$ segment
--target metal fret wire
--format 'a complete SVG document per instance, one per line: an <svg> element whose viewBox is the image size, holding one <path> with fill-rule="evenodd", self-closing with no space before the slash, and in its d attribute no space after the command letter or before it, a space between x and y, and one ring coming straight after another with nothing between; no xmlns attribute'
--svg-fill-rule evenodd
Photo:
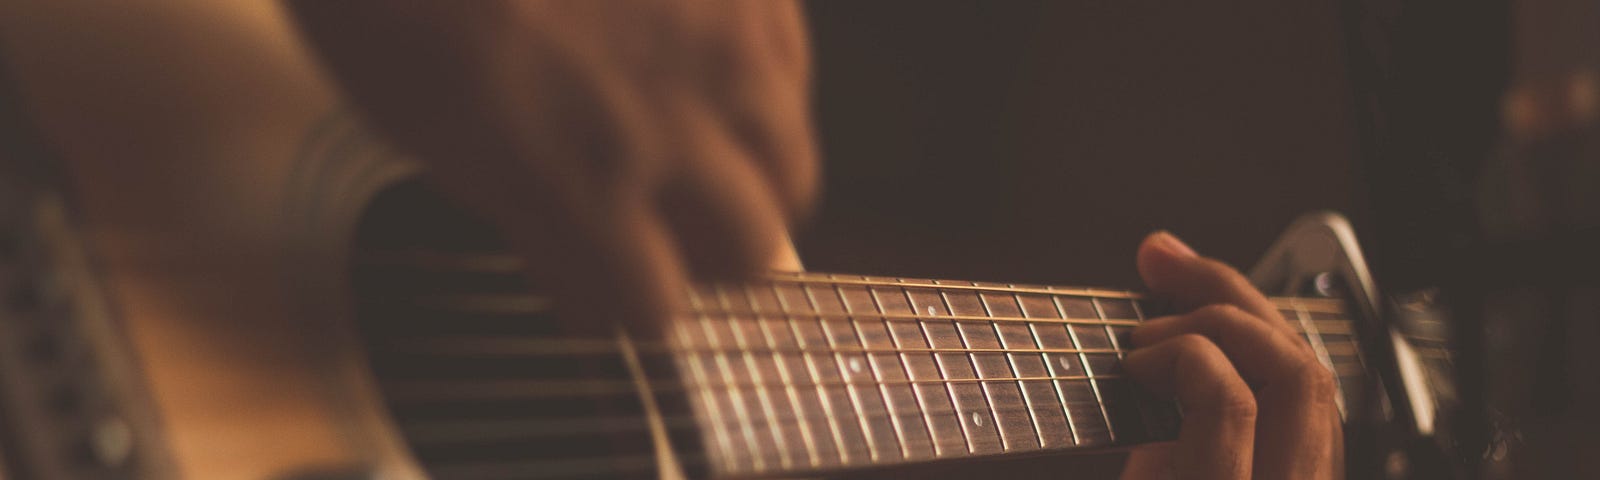
<svg viewBox="0 0 1600 480"><path fill-rule="evenodd" d="M879 318L889 320L920 321L963 321L1053 324L1074 324L1100 326L1136 326L1142 323L1143 319L1107 319L992 317L976 315L876 314L851 314L816 312L788 314L795 317L850 318ZM1310 320L1314 325L1322 325L1318 329L1332 327L1328 333L1349 334L1352 321L1344 319L1337 320ZM732 317L756 315L771 315L777 312L744 311L691 311L692 315L715 317ZM1292 322L1290 326L1298 332L1304 332L1304 327ZM1089 298L1097 303L1099 299Z"/></svg>
<svg viewBox="0 0 1600 480"><path fill-rule="evenodd" d="M879 393L884 403L893 432L898 444L901 458L911 458L910 440L906 438L906 428L899 414L900 406L895 404L890 389L893 385L889 385L871 355L863 353L865 366L862 368L870 371L875 380L879 382ZM862 329L862 321L850 322L856 339L862 350L873 349L867 343L867 337ZM831 288L847 313L855 313L855 309L840 287L836 285ZM921 416L923 412L918 411L917 415ZM887 325L884 332L887 334Z"/></svg>
<svg viewBox="0 0 1600 480"><path fill-rule="evenodd" d="M470 337L438 340L405 340L388 343L393 349L417 353L477 355L544 355L621 354L614 348L567 348L559 344L562 340L542 339L524 347L519 341L493 337L474 338ZM701 353L742 354L748 351L779 353L1026 353L1073 353L1106 354L1122 353L1126 351L1110 348L1088 349L1065 348L946 348L902 347L872 348L851 347L841 348L773 347L769 346L753 347L747 349L688 346L671 347L664 345L644 345L652 348L637 348L648 353ZM585 341L581 338L570 341Z"/></svg>
<svg viewBox="0 0 1600 480"><path fill-rule="evenodd" d="M817 298L818 292L810 285L800 285L799 290L805 294L812 312L784 312L785 319L791 322L805 318L814 318L826 337L829 349L821 351L803 346L797 350L809 353L828 353L843 377L852 377L844 354L899 353L899 366L909 377L910 369L904 356L913 353L964 353L975 374L980 370L974 353L999 353L1004 355L1012 378L976 378L970 379L946 378L936 381L892 381L885 379L874 362L873 381L814 382L808 385L799 384L787 376L785 369L779 367L781 381L775 384L758 378L764 374L753 358L755 348L769 348L777 363L785 360L776 354L783 350L769 339L766 345L753 346L739 325L730 327L737 350L725 352L744 355L744 364L755 380L754 385L739 385L725 381L723 385L700 384L698 388L728 388L781 386L786 389L795 389L803 386L819 388L832 385L844 385L848 389L852 406L861 422L863 437L873 461L880 460L887 447L878 435L895 437L899 443L899 453L903 456L910 455L909 445L904 437L905 431L901 416L895 413L907 405L895 403L889 391L889 385L931 383L942 383L948 385L964 383L977 383L983 386L983 398L989 418L994 420L996 432L1000 432L999 418L993 413L996 391L988 386L993 382L1015 382L1028 410L1031 428L1041 447L1045 441L1037 410L1036 400L1028 394L1027 381L1087 380L1094 389L1095 399L1101 410L1101 417L1108 421L1107 428L1111 441L1117 441L1116 429L1109 424L1109 414L1106 410L1099 380L1120 376L1093 375L1086 353L1110 353L1122 357L1124 351L1112 326L1136 326L1143 318L1142 309L1134 301L1132 307L1138 320L1113 320L1108 318L1099 298L1090 297L1098 319L1094 320L1030 318L1025 311L1022 317L997 317L987 298L974 294L987 315L905 315L888 313L869 289L866 293L874 303L876 312L867 312L854 308L838 285L878 285L899 287L909 300L909 289L924 288L935 291L948 312L953 307L948 290L965 285L889 283L847 280L834 278L826 289L831 290L846 311L841 313L824 312ZM876 347L868 344L859 322L851 322L852 334L858 347L844 345L837 334L829 333L835 326L827 325L826 318L840 318L854 320L878 319L886 324L894 320L912 320L918 322L924 339L932 340L923 323L934 321L950 321L963 348L916 348L903 346L891 335L894 346L889 348ZM1087 376L1055 376L1022 378L1015 359L1009 354L1030 353L1039 354L1048 369L1048 358L1044 353L1076 353L1082 366L1091 371ZM750 299L751 311L738 312L718 290L724 312L699 311L699 316L712 350L723 348L715 330L706 325L711 316L749 316L757 318L756 325L766 331L766 321L773 312L762 311L755 300ZM997 341L1002 343L1002 348L974 348L957 321L987 322ZM1088 324L1100 326L1112 344L1110 349L1084 349L1076 332L1068 327L1072 324ZM1077 348L1067 349L1044 348L1037 329L1044 324L1059 324ZM1034 348L1008 348L1006 337L999 329L999 322L1017 322L1026 325ZM753 444L754 429L748 426L753 421L747 399L735 392L730 392L736 413L745 415L741 420L746 431L747 443ZM1077 424L1066 404L1066 396L1060 385L1052 384L1075 443L1081 443L1083 439ZM879 391L872 396L883 399L886 414L868 415L863 404L866 395L862 390L875 385ZM766 391L758 391L754 394L762 399L762 413L766 414L769 427L775 428L776 409ZM1033 293L1028 289L998 289L973 285L973 290L990 291L1005 291L1019 311L1022 307L1019 293ZM865 423L868 416L879 416L889 418L894 428L887 434L874 431L884 426ZM930 436L934 430L920 393L914 393ZM1064 293L1045 289L1060 316L1067 317L1058 297ZM1319 335L1315 324L1308 324L1309 318L1299 318L1301 330L1310 329L1308 335ZM760 448L752 445L753 461L761 462ZM847 448L839 448L842 463L849 463ZM717 359L718 365L726 369L727 359L719 355ZM808 441L807 454L813 459L816 455ZM793 397L789 402L798 411L803 410ZM777 295L780 305L789 310L782 295ZM789 466L788 457L779 455L785 467ZM1015 449L1016 445L1004 445L1003 450L1008 451ZM731 372L724 370L723 378L731 378ZM826 402L826 397L819 389L819 398ZM796 282L801 283L825 283L820 279L815 282ZM1304 311L1303 306L1297 305L1297 312ZM940 368L940 375L944 378L944 370ZM805 341L797 332L797 339ZM953 406L955 395L951 392ZM788 449L787 444L779 449ZM809 422L805 428L810 429Z"/></svg>
<svg viewBox="0 0 1600 480"><path fill-rule="evenodd" d="M1111 326L1128 323L1137 324L1138 320L1123 322L1050 322L1035 318L1021 317L1015 319L1027 324L1036 348L1031 349L1017 348L973 348L967 339L965 334L959 331L959 325L955 324L958 319L987 320L991 322L991 328L997 328L997 324L988 317L973 315L910 315L904 316L917 320L947 319L952 322L952 326L958 328L958 336L962 341L964 348L910 348L897 345L892 348L875 348L867 345L859 325L855 325L854 337L858 339L860 347L843 347L841 343L834 341L834 336L829 336L830 349L825 352L832 355L835 365L845 377L851 373L845 361L844 353L896 353L902 355L899 366L909 374L909 368L905 363L903 355L911 353L966 353L975 372L979 369L973 353L1000 353L1004 354L1019 353L1077 353L1083 367L1090 368L1085 353L1112 353L1121 356L1124 350ZM1087 323L1099 325L1113 345L1111 349L1048 349L1041 346L1037 331L1038 325L1045 323ZM979 379L944 379L942 383L951 384L973 382L982 383L1000 381L1017 383L1020 393L1027 396L1027 386L1024 382L1030 380L1083 379L1090 381L1095 390L1096 400L1102 410L1102 418L1109 420L1108 412L1104 411L1104 397L1100 389L1099 380L1116 377L1091 375L1076 377L1043 377L1018 379L1017 366L1014 359L1007 355L1007 364L1012 373L1013 378ZM876 382L842 382L851 389L852 405L857 411L859 419L864 412L862 402L865 397L861 387L878 386L887 410L905 406L896 404L887 392L887 386L899 383L885 380L875 369ZM838 314L797 314L788 311L791 321L796 317L815 317L826 332L828 327L821 322L823 318L839 317L849 319L858 319L879 318L886 322L897 316L885 312L877 299L873 298L877 312L870 313L854 309ZM863 439L869 442L868 447L878 449L876 453L881 452L885 447L879 439L864 435L872 432L874 425L863 424ZM1037 438L1043 443L1043 434L1036 413L1032 410L1037 408L1030 398L1029 403L1031 425ZM809 306L816 310L822 308L817 299L818 292L808 285L799 289L807 295ZM1063 415L1067 417L1075 442L1082 442L1081 434L1077 431L1076 420L1071 418L1071 412L1063 406ZM849 301L837 286L826 289L831 290L845 308L851 309ZM984 399L989 411L994 409L994 390L985 387ZM1098 299L1090 299L1097 316L1103 318L1107 316L1105 308ZM751 313L737 312L728 312L729 315L749 315L761 317L768 313L754 308ZM939 291L940 297L946 309L953 308L947 292ZM1063 328L1075 344L1081 344L1081 340L1071 329ZM1060 300L1052 295L1052 301L1058 313L1064 315L1064 308L1059 304ZM994 311L980 295L977 299L982 302L987 314L993 315ZM1020 310L1021 304L1017 293L1010 293L1011 300ZM1142 309L1135 303L1132 307L1136 317L1143 317ZM753 375L760 375L759 367L747 361ZM902 432L901 424L895 423L896 430L889 432L897 436ZM1057 396L1065 402L1065 393L1056 385ZM778 383L778 385L790 388L794 387L792 380ZM1108 425L1108 431L1113 442L1116 438L1115 429ZM1004 343L1005 337L995 329L996 339ZM747 344L741 344L739 349L747 353L751 347ZM817 382L815 386L837 385L841 383ZM901 454L907 454L907 447L901 439ZM933 290L937 291L944 287L954 285L937 285ZM738 385L719 385L724 388L738 388ZM919 284L902 284L902 288ZM894 419L899 418L891 413L888 418ZM925 420L929 415L925 412L921 412ZM923 334L925 338L929 337L924 328ZM815 349L801 349L819 353ZM1047 361L1049 357L1041 357L1041 361ZM768 346L774 350L778 350L777 346ZM903 382L915 384L923 382ZM991 417L997 422L999 417ZM733 308L724 304L724 308ZM758 387L767 385L752 385Z"/></svg>
<svg viewBox="0 0 1600 480"><path fill-rule="evenodd" d="M990 419L996 435L1000 441L1001 451L1007 451L1006 438L1000 427L1000 423L993 402L993 396L986 383L979 382L981 395L984 405L981 412L977 411L964 415L958 414L958 420L968 420L967 416L974 416L971 420L976 428L981 426L974 415L983 414ZM951 313L951 325L964 349L970 349L971 345L956 319L955 311L948 297L946 290L940 289L937 293L946 311ZM965 356L972 368L974 377L983 378L974 355L969 353ZM959 413L959 406L956 407Z"/></svg>
<svg viewBox="0 0 1600 480"><path fill-rule="evenodd" d="M609 431L644 431L650 428L646 419L635 417L628 418L604 417L580 417L576 418L552 418L523 420L514 425L514 429L485 433L482 425L467 425L463 426L443 424L412 428L431 428L435 431L417 434L417 441L428 443L472 443L479 440L562 435L578 433L593 433L602 429ZM692 415L668 415L661 417L662 423L670 430L693 428L698 425L697 418ZM775 420L786 421L799 421L799 416L779 412ZM887 419L891 413L864 416L870 419Z"/></svg>
<svg viewBox="0 0 1600 480"><path fill-rule="evenodd" d="M541 381L537 380L463 381L408 381L395 383L394 396L401 401L465 396L487 398L546 397L603 397L634 394L637 383L628 379L617 378L604 380ZM777 388L789 386L802 387L835 387L858 386L937 384L959 384L995 382L1117 379L1125 377L1117 374L1092 375L1077 375L1014 377L916 379L876 381L824 380L800 383L734 381L730 382L687 382L667 381L647 383L652 390L659 391Z"/></svg>
<svg viewBox="0 0 1600 480"><path fill-rule="evenodd" d="M848 464L851 453L847 451L845 439L845 427L837 416L832 414L835 410L832 404L832 399L820 386L816 391L819 399L819 403L828 415L824 420L829 428L833 438L836 453L840 464ZM798 324L793 317L789 315L792 310L787 299L782 294L775 283L769 286L780 305L780 309L784 312L786 321L797 344L803 348L807 346ZM820 381L820 376L816 366L815 353L805 353L801 355L813 384Z"/></svg>
<svg viewBox="0 0 1600 480"><path fill-rule="evenodd" d="M1049 382L1055 392L1074 445L1080 444L1081 442L1078 426L1074 424L1074 417L1067 406L1068 402L1065 393L1059 381ZM1036 324L1029 323L1027 327L1034 343L1034 347L1042 352L1046 348L1040 335ZM1025 318L1033 318L1037 313L1030 313L1023 303L1019 293L1014 292L1009 295ZM1040 357L1047 372L1054 372L1058 365L1053 365L1048 356L1041 353ZM1072 347L1079 347L1073 343ZM1062 329L1068 329L1064 325Z"/></svg>
<svg viewBox="0 0 1600 480"><path fill-rule="evenodd" d="M828 342L833 348L828 352L835 360L835 365L843 371L845 365L839 362L844 353L899 353L901 368L905 369L907 380L892 383L897 384L942 384L951 395L952 407L956 406L951 385L962 383L1015 382L1022 394L1026 395L1025 382L1038 381L1052 382L1063 405L1063 414L1067 418L1075 443L1080 443L1078 428L1065 404L1065 394L1060 389L1060 380L1085 380L1095 387L1096 402L1100 404L1102 418L1108 420L1108 430L1115 439L1098 385L1100 379L1121 378L1116 375L1095 375L1087 361L1086 353L1115 353L1120 359L1122 350L1117 337L1111 329L1113 325L1135 325L1144 317L1135 301L1133 307L1139 320L1108 320L1100 303L1100 298L1118 298L1137 299L1142 297L1133 293L1085 289L1079 290L1062 290L1051 287L1039 288L1017 287L1011 284L1003 288L975 285L949 285L909 283L897 278L893 283L866 279L858 280L831 278L811 278L800 276L777 279L797 283L831 283L834 291L839 294L846 308L850 308L838 285L886 286L900 288L910 301L910 289L915 288L939 290L939 295L946 307L950 308L948 293L942 290L971 290L979 292L1007 292L1021 310L1020 293L1035 293L1048 295L1064 321L1049 322L1025 318L996 318L986 300L980 296L978 300L990 317L960 317L952 315L947 317L912 315L902 318L896 318L886 313L876 297L872 298L878 310L876 317L886 324L893 320L916 320L924 340L932 340L926 329L926 322L948 320L955 326L958 319L989 323L1002 347L1008 346L1004 335L998 330L1000 322L1022 322L1028 327L1035 349L1011 349L935 348L919 349L902 348L897 338L891 336L896 347L888 349L869 347L857 324L853 324L861 348L852 350L837 348L830 337ZM790 377L788 369L783 367L784 360L769 329L768 322L757 321L756 325L761 328L769 350L778 364L779 377L776 383L763 379L761 369L753 362L753 347L739 328L730 328L736 350L720 349L721 342L714 329L706 330L706 338L713 348L709 349L722 371L725 384L715 384L709 381L706 365L700 364L696 355L688 355L689 370L699 381L688 384L700 388L720 388L724 389L782 387L790 392L793 417L785 417L777 413L765 391L757 391L763 402L763 412L768 418L768 426L773 426L776 419L798 418L806 425L802 430L803 436L813 428L808 422L804 422L805 410L796 401L799 396L798 387L818 387L819 401L826 403L827 399L819 387L826 385L877 385L881 388L889 383L875 369L874 374L876 381L860 382L846 380L839 382L818 382L813 371L811 383L807 384ZM976 353L1006 353L1007 364L1014 378L974 378L968 379L946 378L943 369L937 369L940 376L938 380L910 380L910 367L906 363L906 355L913 353L938 353L965 353L969 359L974 359ZM1037 329L1048 323L1059 323L1075 346L1081 347L1080 341L1069 325L1076 323L1098 323L1105 331L1113 349L1045 349ZM1090 374L1079 376L1050 376L1021 378L1017 365L1009 353L1038 353L1047 368L1051 368L1046 353L1076 353L1082 366ZM1337 305L1319 301L1314 307L1288 299L1294 306L1299 322L1299 330L1306 334L1316 347L1323 347L1318 326L1322 321L1310 321L1306 313L1314 309L1322 313L1344 313ZM1066 321L1064 309L1060 303L1060 295L1090 297L1099 317L1099 322L1080 320ZM743 352L745 364L751 376L751 383L725 382L733 377L726 356L719 352ZM762 312L753 307L751 312L697 312L703 328L709 328L710 317L725 315L753 315L759 317L772 315L776 312ZM781 295L775 295L783 308L785 319L792 323L796 317L815 316L821 325L823 315L789 312L785 301ZM762 462L759 450L753 446L754 433L752 425L746 423L743 427L746 443L752 444L752 459L756 462ZM1028 408L1034 430L1042 445L1043 435L1030 401ZM708 399L704 403L711 417L725 417L714 402ZM742 400L733 402L732 406L745 416L749 414ZM728 433L725 425L720 429L713 427L720 435L724 444L730 443L731 439L726 438ZM957 336L965 347L970 347L965 334L957 328ZM818 464L816 455L807 441L808 454L813 460L813 465ZM870 318L874 316L852 311L848 317ZM932 434L931 419L924 408L922 415L929 423L928 434ZM1319 355L1325 359L1329 358L1326 348L1317 348ZM857 406L857 417L864 419L868 416ZM883 415L895 419L895 413L886 408ZM893 404L884 388L885 405ZM1348 329L1348 321L1332 324ZM984 396L984 401L993 409L989 394ZM802 288L809 299L812 295L811 288ZM845 448L840 447L841 461L845 460ZM973 360L975 376L980 377L975 360ZM727 300L722 298L723 308L729 308ZM1283 304L1284 299L1273 299L1274 303ZM916 397L920 404L923 397L917 392ZM788 466L787 457L782 457L784 466ZM800 348L804 351L815 352L815 349ZM755 307L758 303L751 299L751 306ZM813 366L807 365L808 372L814 370ZM681 330L681 334L688 335L688 330ZM999 422L994 423L998 432ZM870 436L864 436L871 442ZM776 281L771 287L776 288ZM961 420L959 413L956 420ZM747 297L751 294L746 290Z"/></svg>
<svg viewBox="0 0 1600 480"><path fill-rule="evenodd" d="M971 435L958 407L955 390L951 384L945 383L942 387L949 402L951 414L965 448L965 453L975 452L975 446L971 439ZM917 327L921 341L932 349L934 344L932 338L927 329L928 323L919 321ZM900 295L905 298L907 308L914 313L916 312L916 303L912 297L909 289L901 286L897 288ZM936 375L942 380L947 379L941 361L937 355L933 355L930 362ZM919 402L923 395L918 392ZM908 379L914 379L909 374L908 368ZM930 427L930 440L933 434ZM902 282L899 278L896 282Z"/></svg>
<svg viewBox="0 0 1600 480"><path fill-rule="evenodd" d="M1046 444L1042 426L1039 421L1034 400L1022 379L1016 382L1019 396L1023 399L1039 448L1044 448ZM1021 377L1021 373L1018 369L1015 359L1009 354L1001 354L1006 364L1013 377ZM990 322L990 329L1003 349L1008 345L1005 337L1000 330L999 322ZM982 295L977 294L979 305L983 308L986 314L992 317L994 313L987 300ZM1020 303L1017 310L1021 313Z"/></svg>
<svg viewBox="0 0 1600 480"><path fill-rule="evenodd" d="M848 398L854 409L854 414L859 423L870 460L878 461L882 455L880 446L876 437L877 428L870 424L865 417L866 411L863 404L864 400L860 391L861 385L846 380L845 384ZM822 317L818 317L818 326L824 337L825 343L833 350L838 348L836 337ZM847 379L851 377L842 353L836 352L832 356L836 370L838 370L842 378ZM801 288L808 301L812 310L820 312L822 309L813 290L807 286Z"/></svg>
<svg viewBox="0 0 1600 480"><path fill-rule="evenodd" d="M1090 379L1089 384L1094 395L1096 404L1100 413L1100 419L1105 425L1109 441L1115 442L1115 435L1104 400L1098 380ZM1086 354L1079 352L1080 366L1093 377L1094 373ZM1052 296L1052 301L1063 319L1068 317L1067 310L1062 304L1059 296ZM1077 333L1070 325L1065 325L1067 330L1075 346L1082 347L1082 342ZM1091 302L1095 309L1096 315L1100 316L1099 307Z"/></svg>
<svg viewBox="0 0 1600 480"><path fill-rule="evenodd" d="M395 266L443 270L462 270L512 274L522 269L523 265L517 256L506 254L447 254L443 255L432 252L403 251L376 251L362 252L358 262L366 265ZM1141 294L1127 291L1086 288L1066 289L1047 286L1043 287L1007 285L1003 287L974 285L958 286L952 288L1004 292L1057 294L1137 299L1143 298ZM903 286L926 287L932 284L902 282L910 279L896 278L886 281L864 278L860 280L850 279L835 280L829 279L827 274L804 272L773 272L767 275L767 280L800 283L822 283L838 281L842 284L849 284L873 286ZM1317 307L1310 310L1322 313L1340 313L1335 301L1327 301L1336 311L1323 311Z"/></svg>
<svg viewBox="0 0 1600 480"><path fill-rule="evenodd" d="M813 435L812 426L800 401L799 393L794 381L790 376L787 360L777 350L777 341L768 322L758 315L756 322L761 331L765 346L769 349L780 380L785 386L784 390L790 407L787 411L792 411L797 424L801 439L809 465L813 467L820 466L820 456ZM751 288L742 288L745 299L754 311L760 305Z"/></svg>
<svg viewBox="0 0 1600 480"><path fill-rule="evenodd" d="M1143 426L1146 434L1146 438L1153 438L1157 436L1148 411L1143 404L1135 404L1141 414L1141 426ZM1133 310L1136 318L1142 323L1146 318L1141 305L1139 302L1130 302L1129 304ZM1115 347L1120 351L1116 354L1120 363L1122 361L1127 350L1120 345L1121 340L1117 336L1112 336L1112 340Z"/></svg>
<svg viewBox="0 0 1600 480"><path fill-rule="evenodd" d="M729 463L742 460L750 462L753 468L762 467L755 438L749 415L742 401L741 389L730 389L722 393L724 398L713 398L713 401L725 400L733 415L731 419L736 426L737 432L737 443L742 443L749 455L730 455L728 459ZM733 377L727 355L713 355L709 361L718 368L716 372L725 384L732 385L740 382ZM698 319L701 340L714 349L721 349L708 316L700 315ZM725 414L719 420L723 422L730 420ZM691 298L691 302L698 302L699 299Z"/></svg>
<svg viewBox="0 0 1600 480"><path fill-rule="evenodd" d="M1123 357L1123 353L1120 350L1120 342L1115 333L1108 324L1101 327L1104 331L1113 348L1119 350L1116 354L1119 363ZM1106 419L1110 433L1113 442L1117 441L1117 430L1126 426L1113 424L1109 412L1112 407L1106 406L1102 400L1102 407L1107 410L1107 415ZM1105 320L1108 316L1105 312L1100 298L1092 298L1091 300L1098 317Z"/></svg>
<svg viewBox="0 0 1600 480"><path fill-rule="evenodd" d="M890 433L894 440L894 450L898 451L900 458L906 458L906 438L901 433L901 424L894 414L894 410L891 406L890 394L888 394L888 385L883 382L882 376L872 364L872 355L866 354L861 354L861 363L850 363L850 373L859 373L854 370L854 365L861 365L861 370L870 371L870 375L878 382L877 392L868 395L870 399L863 402L877 402L882 398L883 408L890 422ZM850 299L846 299L843 291L835 285L828 288L838 301L838 306L845 311L846 315L851 314ZM862 349L867 349L867 338L861 334L861 322L850 322L850 335ZM882 425L877 427L882 430ZM858 360L857 357L850 360Z"/></svg>
<svg viewBox="0 0 1600 480"><path fill-rule="evenodd" d="M702 402L705 406L705 416L712 432L713 439L720 447L721 455L713 455L713 460L719 460L723 463L725 468L731 470L735 467L733 463L735 459L732 436L727 427L727 416L722 411L715 398L708 396L701 396ZM684 355L679 358L686 358L695 381L704 384L709 384L709 375L698 355ZM689 342L692 337L690 327L683 323L678 323L680 336L685 343Z"/></svg>
<svg viewBox="0 0 1600 480"><path fill-rule="evenodd" d="M1313 349L1319 360L1328 368L1335 371L1335 382L1339 381L1334 365L1323 342L1322 337L1309 315L1298 302L1292 302L1293 308L1297 322L1303 326L1301 333ZM1346 417L1346 405L1342 394L1333 396L1341 419Z"/></svg>
<svg viewBox="0 0 1600 480"><path fill-rule="evenodd" d="M789 450L787 446L786 435L779 430L778 426L773 420L776 414L771 402L770 396L766 388L757 388L754 393L767 420L765 427L772 438L780 466L788 468L790 464L787 454ZM744 332L739 326L731 323L727 326L737 348L742 351L743 360L750 378L754 383L763 383L761 369L756 363L753 351L744 337ZM720 306L725 309L732 308L721 287L713 287L713 291ZM764 452L756 452L755 458L764 458ZM756 470L761 470L763 465L758 465ZM756 420L752 419L752 425Z"/></svg>
<svg viewBox="0 0 1600 480"><path fill-rule="evenodd" d="M938 443L934 441L934 432L933 421L921 396L914 385L909 385L904 388L911 396L913 406L922 422L923 433L927 436L928 453L936 458L941 454ZM901 350L901 353L894 356L897 362L896 366L906 379L913 379L907 356L900 338L893 330L887 319L883 319L880 324L893 349ZM887 310L883 305L876 292L869 287L863 287L864 293L874 306L874 310L878 315L886 314ZM906 457L910 457L909 445L906 446ZM850 308L847 302L846 307Z"/></svg>

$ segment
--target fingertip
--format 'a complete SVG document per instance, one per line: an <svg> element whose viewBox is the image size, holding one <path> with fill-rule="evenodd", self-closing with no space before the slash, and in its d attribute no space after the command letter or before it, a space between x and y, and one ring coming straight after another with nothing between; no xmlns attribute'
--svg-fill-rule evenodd
<svg viewBox="0 0 1600 480"><path fill-rule="evenodd" d="M1165 230L1159 230L1149 235L1149 240L1154 244L1154 248L1158 248L1167 253L1177 257L1188 258L1193 258L1198 256L1194 250L1176 236Z"/></svg>
<svg viewBox="0 0 1600 480"><path fill-rule="evenodd" d="M1162 290L1163 279L1171 275L1172 268L1198 258L1198 254L1190 247L1168 231L1158 230L1146 236L1138 250L1136 261L1138 270L1142 278L1149 287L1158 291Z"/></svg>

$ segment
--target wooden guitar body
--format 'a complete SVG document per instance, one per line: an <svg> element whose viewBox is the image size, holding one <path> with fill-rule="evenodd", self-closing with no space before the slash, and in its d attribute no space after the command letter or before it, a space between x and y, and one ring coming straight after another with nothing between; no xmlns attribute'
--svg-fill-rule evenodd
<svg viewBox="0 0 1600 480"><path fill-rule="evenodd" d="M69 178L83 238L100 278L145 379L165 445L147 445L163 472L193 479L266 479L309 468L386 464L395 451L369 422L376 422L363 381L344 373L362 371L360 350L344 348L351 338L339 325L342 245L351 235L364 184L381 184L385 175L403 174L406 166L364 164L359 153L317 157L307 149L340 149L345 145L317 145L313 137L350 124L338 116L338 99L298 39L277 3L186 1L110 7L92 2L5 2L0 5L0 45L12 83L47 150Z"/></svg>

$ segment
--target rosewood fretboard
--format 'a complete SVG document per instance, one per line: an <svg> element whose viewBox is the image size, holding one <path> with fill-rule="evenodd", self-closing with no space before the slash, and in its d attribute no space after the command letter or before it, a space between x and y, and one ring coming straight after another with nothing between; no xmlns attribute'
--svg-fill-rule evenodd
<svg viewBox="0 0 1600 480"><path fill-rule="evenodd" d="M714 469L726 473L788 472L948 458L1129 445L1175 437L1177 420L1176 406L1144 395L1118 368L1129 332L1145 318L1149 307L1135 294L1116 291L823 274L791 274L748 285L701 286L692 293L692 312L674 325L671 344ZM1278 304L1332 369L1359 374L1349 326L1337 301L1312 299L1277 299Z"/></svg>

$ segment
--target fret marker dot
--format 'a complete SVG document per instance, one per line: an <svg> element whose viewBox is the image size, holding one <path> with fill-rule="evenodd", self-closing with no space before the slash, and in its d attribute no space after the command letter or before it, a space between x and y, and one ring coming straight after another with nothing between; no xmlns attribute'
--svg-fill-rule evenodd
<svg viewBox="0 0 1600 480"><path fill-rule="evenodd" d="M930 305L931 306L927 306L926 311L929 316L933 316L937 315L937 313L935 307Z"/></svg>
<svg viewBox="0 0 1600 480"><path fill-rule="evenodd" d="M1065 356L1060 356L1062 357L1058 357L1058 364L1065 370L1071 370L1071 365L1070 358Z"/></svg>
<svg viewBox="0 0 1600 480"><path fill-rule="evenodd" d="M855 373L860 373L864 370L863 362L858 358L851 358L848 363L848 366L851 371Z"/></svg>
<svg viewBox="0 0 1600 480"><path fill-rule="evenodd" d="M971 413L971 420L974 425L980 427L984 425L983 417L980 412L975 411Z"/></svg>

